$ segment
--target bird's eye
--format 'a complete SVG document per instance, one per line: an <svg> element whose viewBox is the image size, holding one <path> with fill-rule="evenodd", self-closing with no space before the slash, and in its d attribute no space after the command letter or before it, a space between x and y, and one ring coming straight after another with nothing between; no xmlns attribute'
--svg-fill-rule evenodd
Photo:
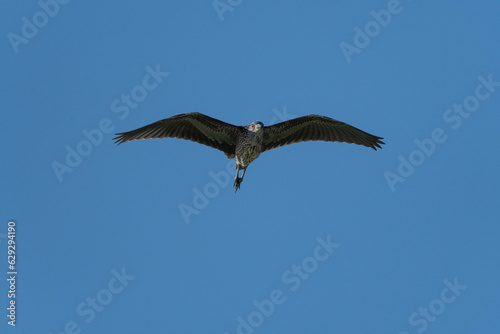
<svg viewBox="0 0 500 334"><path fill-rule="evenodd" d="M252 124L251 127L253 130L255 127L255 125Z"/></svg>

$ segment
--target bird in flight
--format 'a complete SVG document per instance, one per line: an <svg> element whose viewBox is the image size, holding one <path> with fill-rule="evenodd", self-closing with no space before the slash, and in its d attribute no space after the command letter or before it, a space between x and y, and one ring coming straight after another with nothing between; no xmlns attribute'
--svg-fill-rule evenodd
<svg viewBox="0 0 500 334"><path fill-rule="evenodd" d="M310 141L344 142L367 146L374 149L381 148L380 144L386 144L381 141L382 137L377 137L345 123L324 116L312 115L300 117L269 126L264 126L263 122L257 121L249 125L241 126L232 125L200 113L185 113L158 121L132 131L117 133L114 139L116 144L121 144L125 142L139 139L158 138L177 138L189 140L215 148L224 152L228 159L236 158L236 174L234 182L235 192L239 189L248 166L253 161L263 152L279 147L299 142Z"/></svg>

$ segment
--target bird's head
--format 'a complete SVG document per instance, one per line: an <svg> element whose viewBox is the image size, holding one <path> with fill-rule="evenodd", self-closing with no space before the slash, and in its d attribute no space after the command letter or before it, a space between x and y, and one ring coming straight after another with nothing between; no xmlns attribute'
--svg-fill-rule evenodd
<svg viewBox="0 0 500 334"><path fill-rule="evenodd" d="M247 127L248 130L257 134L260 134L262 129L264 128L264 127L263 123L259 121L255 121Z"/></svg>

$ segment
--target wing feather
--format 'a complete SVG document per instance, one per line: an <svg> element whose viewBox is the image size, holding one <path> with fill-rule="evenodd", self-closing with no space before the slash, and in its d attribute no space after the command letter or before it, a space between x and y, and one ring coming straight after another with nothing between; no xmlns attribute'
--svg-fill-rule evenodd
<svg viewBox="0 0 500 334"><path fill-rule="evenodd" d="M116 144L121 144L128 141L153 138L178 138L192 141L212 147L222 151L228 155L234 154L238 136L243 131L242 127L229 124L218 120L200 113L187 113L178 115L158 121L132 131L117 133L114 139Z"/></svg>
<svg viewBox="0 0 500 334"><path fill-rule="evenodd" d="M344 142L367 146L376 150L381 147L380 145L385 143L381 141L382 137L372 135L364 131L347 124L324 116L314 115L308 115L280 123L264 128L263 151L294 143L309 141L313 141Z"/></svg>

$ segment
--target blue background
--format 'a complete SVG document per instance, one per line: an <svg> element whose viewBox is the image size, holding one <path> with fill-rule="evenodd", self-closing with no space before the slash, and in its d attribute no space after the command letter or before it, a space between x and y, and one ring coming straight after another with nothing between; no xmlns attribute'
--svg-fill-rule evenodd
<svg viewBox="0 0 500 334"><path fill-rule="evenodd" d="M372 13L388 9L388 1L241 1L219 16L211 0L199 1L70 1L45 20L37 1L5 2L1 5L1 149L0 240L2 271L7 272L7 221L14 220L17 225L17 329L7 325L7 280L0 283L1 331L7 333L70 333L137 333L141 332L188 333L497 333L500 308L499 230L499 193L500 87L479 90L489 94L466 119L448 111L454 105L472 101L481 76L500 83L498 1L401 1L385 28L373 23ZM258 119L265 124L312 113L329 116L385 138L386 145L379 151L356 145L316 142L298 144L263 153L250 167L240 190L235 195L224 154L199 144L175 139L138 141L115 146L113 133L131 130L164 118L187 112L200 112L233 124L248 124ZM342 42L355 47L356 26L363 31L368 23L372 37L347 58L340 48ZM170 73L153 90L142 90L143 78L154 68ZM282 293L281 304L275 304L269 317L258 314L255 304L270 298L272 291ZM312 260L319 241L329 239L339 245L325 261ZM12 33L23 39L23 16L31 23L35 17L40 25L36 34L14 47ZM111 108L114 101L131 92L148 94L125 116L123 101ZM67 163L68 148L87 153L70 168ZM307 279L290 272L295 264L310 266ZM434 130L442 128L444 142L428 144ZM414 140L427 142L430 154L424 155ZM398 167L405 176L391 185L385 177L398 175ZM123 284L113 278L122 270L130 277ZM413 171L399 165L411 158L417 165ZM463 287L456 293L445 289L456 280ZM58 177L53 166L66 165L68 169ZM86 304L96 297L100 313ZM95 134L93 145L83 134L84 130ZM180 209L189 207L192 214L183 217ZM221 175L219 186L209 172ZM98 130L100 122L108 123L105 132ZM418 312L430 307L428 318ZM301 285L288 283L286 277Z"/></svg>

